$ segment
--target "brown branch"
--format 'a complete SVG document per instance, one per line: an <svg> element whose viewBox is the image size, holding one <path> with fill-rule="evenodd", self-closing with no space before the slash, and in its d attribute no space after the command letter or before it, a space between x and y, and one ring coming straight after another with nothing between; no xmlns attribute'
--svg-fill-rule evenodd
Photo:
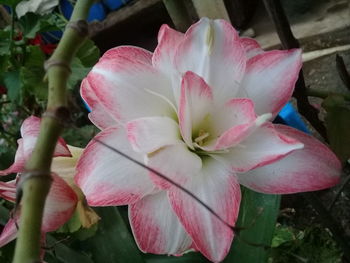
<svg viewBox="0 0 350 263"><path fill-rule="evenodd" d="M343 58L339 55L337 53L336 58L336 67L339 75L345 86L350 90L350 73L347 71Z"/></svg>
<svg viewBox="0 0 350 263"><path fill-rule="evenodd" d="M298 40L294 37L287 17L279 0L264 0L265 7L270 17L273 22L282 45L283 49L287 49L298 48L300 47ZM302 69L299 74L299 78L296 85L293 95L297 100L297 104L299 112L303 115L325 140L327 140L327 134L326 129L322 121L319 120L318 115L318 110L311 105L308 100L303 72Z"/></svg>

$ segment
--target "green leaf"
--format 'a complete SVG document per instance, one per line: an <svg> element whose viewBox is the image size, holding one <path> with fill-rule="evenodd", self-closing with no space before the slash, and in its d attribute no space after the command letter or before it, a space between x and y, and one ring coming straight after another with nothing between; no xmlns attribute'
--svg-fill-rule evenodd
<svg viewBox="0 0 350 263"><path fill-rule="evenodd" d="M45 56L41 50L39 46L28 46L26 49L26 53L23 67L21 67L21 72L20 76L23 83L24 89L28 93L33 95L40 100L46 100L47 96L47 83L44 82L45 71L43 65L45 60Z"/></svg>
<svg viewBox="0 0 350 263"><path fill-rule="evenodd" d="M79 217L79 215L76 210L70 219L68 222L67 222L56 231L58 233L71 233L75 232L79 230L81 226L81 223Z"/></svg>
<svg viewBox="0 0 350 263"><path fill-rule="evenodd" d="M7 222L10 216L10 213L8 209L4 207L4 203L3 201L5 200L1 200L0 205L0 224L5 225Z"/></svg>
<svg viewBox="0 0 350 263"><path fill-rule="evenodd" d="M22 28L23 36L30 39L35 37L36 33L40 30L41 26L40 25L40 16L31 12L26 14L19 19L19 22Z"/></svg>
<svg viewBox="0 0 350 263"><path fill-rule="evenodd" d="M53 246L54 248L54 252L56 258L56 262L69 263L83 262L84 263L94 263L94 261L87 255L81 252L72 249L61 242L59 242L51 235L47 235L47 242L48 246ZM47 262L53 262L53 260L51 260ZM50 257L49 255L46 257Z"/></svg>
<svg viewBox="0 0 350 263"><path fill-rule="evenodd" d="M287 242L294 240L296 238L293 231L294 230L289 227L283 226L279 224L276 225L274 236L272 240L271 247L275 248Z"/></svg>
<svg viewBox="0 0 350 263"><path fill-rule="evenodd" d="M4 75L4 83L8 91L8 96L11 101L15 101L19 99L20 91L21 93L22 84L19 71L12 71L10 72L5 72Z"/></svg>
<svg viewBox="0 0 350 263"><path fill-rule="evenodd" d="M69 78L68 81L67 85L69 89L73 89L77 83L78 84L83 78L85 78L88 73L91 69L90 67L85 67L82 63L79 58L75 57L74 56L71 66L72 73Z"/></svg>
<svg viewBox="0 0 350 263"><path fill-rule="evenodd" d="M243 187L242 188L242 199L238 221L236 225L237 227L243 229L237 232L229 254L223 262L229 263L233 262L246 263L251 263L255 262L260 263L267 262L268 256L268 252L267 247L270 247L273 236L280 204L280 195L270 195L258 193Z"/></svg>
<svg viewBox="0 0 350 263"><path fill-rule="evenodd" d="M3 5L7 5L11 7L15 7L18 3L22 1L23 0L0 0L0 4Z"/></svg>
<svg viewBox="0 0 350 263"><path fill-rule="evenodd" d="M79 49L76 55L80 60L83 66L87 67L91 67L95 65L98 60L100 56L100 52L96 45L95 45L93 41L89 40L86 40L82 46Z"/></svg>
<svg viewBox="0 0 350 263"><path fill-rule="evenodd" d="M327 113L325 118L325 122L327 130L327 134L329 139L331 148L343 163L347 161L350 157L350 138L349 134L350 124L350 103L344 99L341 95L331 95L325 99L322 105L326 110Z"/></svg>
<svg viewBox="0 0 350 263"><path fill-rule="evenodd" d="M95 208L95 210L101 218L96 235L88 240L82 242L83 247L92 254L92 258L95 263L104 263L108 262L119 263L145 263L135 243L131 234L122 219L117 208L113 207Z"/></svg>
<svg viewBox="0 0 350 263"><path fill-rule="evenodd" d="M0 40L1 38L0 45L0 55L9 55L10 53L10 31L0 30Z"/></svg>

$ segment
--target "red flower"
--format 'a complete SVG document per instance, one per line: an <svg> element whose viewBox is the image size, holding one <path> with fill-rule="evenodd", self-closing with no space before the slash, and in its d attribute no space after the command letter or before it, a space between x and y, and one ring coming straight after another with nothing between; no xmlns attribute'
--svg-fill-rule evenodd
<svg viewBox="0 0 350 263"><path fill-rule="evenodd" d="M57 46L56 44L45 44L45 43L42 39L41 35L39 34L37 34L35 38L28 41L29 44L32 45L40 46L41 49L44 53L49 55L53 53L53 52Z"/></svg>
<svg viewBox="0 0 350 263"><path fill-rule="evenodd" d="M7 88L5 86L1 86L0 84L0 95L6 94L7 92Z"/></svg>

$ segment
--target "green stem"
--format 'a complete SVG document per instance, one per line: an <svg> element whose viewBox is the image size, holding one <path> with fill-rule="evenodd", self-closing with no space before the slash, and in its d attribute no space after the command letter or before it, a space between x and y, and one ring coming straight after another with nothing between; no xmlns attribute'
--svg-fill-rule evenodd
<svg viewBox="0 0 350 263"><path fill-rule="evenodd" d="M168 13L172 20L176 28L177 29L182 32L185 32L189 27L192 23L192 20L190 15L186 7L184 0L163 0L163 2L168 12Z"/></svg>
<svg viewBox="0 0 350 263"><path fill-rule="evenodd" d="M47 112L53 114L54 118L49 116L42 119L39 136L33 152L26 165L24 176L28 176L23 182L23 195L21 205L21 215L18 236L13 263L27 263L40 262L40 250L41 228L43 212L46 197L49 191L51 183L50 169L53 153L59 136L62 129L62 123L59 121L61 116L59 115L66 106L66 85L70 72L64 64L70 65L75 53L83 42L86 36L79 34L76 30L71 27L67 27L57 48L50 59L52 61L61 62L53 64L48 70L49 94L48 99ZM86 19L92 0L79 0L75 6L71 19L73 21ZM39 173L43 176L37 177L31 176L32 172Z"/></svg>

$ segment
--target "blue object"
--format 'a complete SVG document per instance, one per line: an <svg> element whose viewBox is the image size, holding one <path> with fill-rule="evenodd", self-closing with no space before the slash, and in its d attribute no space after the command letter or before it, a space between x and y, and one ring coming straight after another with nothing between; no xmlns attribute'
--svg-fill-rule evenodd
<svg viewBox="0 0 350 263"><path fill-rule="evenodd" d="M282 123L297 129L306 133L310 134L310 132L307 127L303 120L302 120L300 116L294 108L292 104L289 101L282 109L275 120L275 122L280 123Z"/></svg>
<svg viewBox="0 0 350 263"><path fill-rule="evenodd" d="M106 13L104 7L101 3L95 3L91 6L87 20L90 22L96 20L101 21L106 18ZM70 19L71 16L73 11L73 5L67 0L61 0L60 2L60 6L62 13L65 17L65 18Z"/></svg>
<svg viewBox="0 0 350 263"><path fill-rule="evenodd" d="M108 9L112 11L118 9L122 6L126 4L126 3L130 1L131 0L104 0L102 1L103 3Z"/></svg>
<svg viewBox="0 0 350 263"><path fill-rule="evenodd" d="M83 103L85 107L88 111L89 112L93 111L91 109L85 101L85 100L82 99Z"/></svg>
<svg viewBox="0 0 350 263"><path fill-rule="evenodd" d="M53 44L58 43L61 38L64 32L56 30L58 31L52 31L41 33L41 35L45 43L51 43Z"/></svg>

